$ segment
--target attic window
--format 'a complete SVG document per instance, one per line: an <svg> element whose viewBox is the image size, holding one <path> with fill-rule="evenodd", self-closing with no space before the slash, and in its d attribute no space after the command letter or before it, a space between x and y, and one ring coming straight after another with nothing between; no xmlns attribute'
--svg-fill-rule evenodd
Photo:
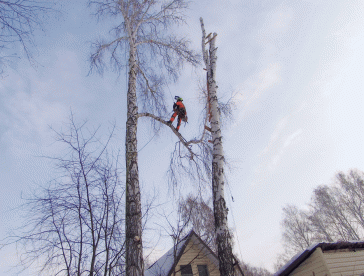
<svg viewBox="0 0 364 276"><path fill-rule="evenodd" d="M198 269L199 276L208 276L208 272L207 265L197 265Z"/></svg>
<svg viewBox="0 0 364 276"><path fill-rule="evenodd" d="M180 267L181 275L184 276L193 276L192 268L190 264L188 265L181 265Z"/></svg>

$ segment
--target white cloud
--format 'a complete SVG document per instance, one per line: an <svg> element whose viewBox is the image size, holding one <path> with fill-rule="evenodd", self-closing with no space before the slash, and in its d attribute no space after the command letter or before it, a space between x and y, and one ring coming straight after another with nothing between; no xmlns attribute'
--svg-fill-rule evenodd
<svg viewBox="0 0 364 276"><path fill-rule="evenodd" d="M286 154L289 146L298 141L303 132L303 128L300 128L288 135L284 135L284 129L287 127L289 116L286 116L278 122L275 129L272 134L267 147L264 148L259 155L259 157L261 160L260 164L256 170L255 173L260 176L260 178L264 177L265 172L274 172L277 167L282 159L282 156Z"/></svg>
<svg viewBox="0 0 364 276"><path fill-rule="evenodd" d="M234 130L239 123L243 120L244 116L247 112L251 112L259 101L263 94L270 89L281 82L281 66L277 62L272 64L268 64L264 69L250 77L246 81L239 85L237 90L239 91L234 98L235 103L239 108L239 112L236 117L236 119L231 129Z"/></svg>
<svg viewBox="0 0 364 276"><path fill-rule="evenodd" d="M253 105L260 98L262 94L276 85L280 83L281 79L280 73L281 71L281 65L278 63L272 63L267 65L264 69L247 79L238 89L240 91L236 97L237 103L238 105L244 104L244 109L249 107Z"/></svg>
<svg viewBox="0 0 364 276"><path fill-rule="evenodd" d="M274 166L276 166L278 163L280 159L280 155L284 152L281 151L281 153L277 155L274 156L271 160L271 164Z"/></svg>
<svg viewBox="0 0 364 276"><path fill-rule="evenodd" d="M275 128L272 134L268 143L268 144L259 155L260 156L268 153L273 145L274 145L285 128L288 122L288 120L289 116L287 116L283 118L277 123Z"/></svg>
<svg viewBox="0 0 364 276"><path fill-rule="evenodd" d="M52 102L37 95L31 95L23 91L17 91L12 97L8 99L8 103L5 107L7 114L4 118L8 118L5 123L6 129L1 141L8 145L12 152L22 154L26 151L32 149L32 145L34 145L45 138L50 136L50 131L49 126L60 118L64 119L68 111L67 107L58 102Z"/></svg>
<svg viewBox="0 0 364 276"><path fill-rule="evenodd" d="M283 146L277 144L282 144L283 140L284 139L278 140L277 141L275 147L275 152L279 151L275 154L271 158L268 167L270 171L274 171L274 169L278 166L280 159L281 161L281 156L282 156L286 153L287 149L288 146L292 144L295 140L297 140L299 136L303 133L303 130L300 128L291 134L287 136L286 137L284 140Z"/></svg>
<svg viewBox="0 0 364 276"><path fill-rule="evenodd" d="M57 58L54 66L58 72L57 75L50 76L55 69L51 69L43 75L39 74L32 68L24 67L18 72L9 70L9 76L4 81L0 90L3 109L0 113L2 119L0 123L4 128L1 139L13 152L23 152L26 148L31 149L34 144L46 138L51 138L49 126L65 120L68 116L72 102L77 101L78 96L84 89L80 83L81 71L78 65L77 54L68 51L66 52L57 52Z"/></svg>
<svg viewBox="0 0 364 276"><path fill-rule="evenodd" d="M263 17L261 21L263 22L257 31L253 32L257 34L252 39L258 42L259 54L254 63L257 67L257 71L246 79L240 84L236 86L236 90L239 91L235 99L236 103L239 107L240 113L235 117L237 118L233 127L237 126L243 119L245 114L254 110L265 93L269 92L269 90L282 83L283 65L282 63L277 61L276 44L279 42L282 35L286 33L290 26L294 17L294 12L292 8L282 4L265 14L259 14Z"/></svg>
<svg viewBox="0 0 364 276"><path fill-rule="evenodd" d="M289 146L293 141L298 139L298 137L303 133L302 128L299 129L295 131L295 132L288 136L284 143L283 148L285 148Z"/></svg>

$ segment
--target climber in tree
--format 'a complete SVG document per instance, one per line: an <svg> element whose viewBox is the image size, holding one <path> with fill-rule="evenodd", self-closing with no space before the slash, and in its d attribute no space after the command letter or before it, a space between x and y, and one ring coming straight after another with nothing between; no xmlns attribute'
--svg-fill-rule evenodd
<svg viewBox="0 0 364 276"><path fill-rule="evenodd" d="M178 132L181 124L181 122L182 120L186 122L187 122L187 114L186 109L183 103L182 104L183 99L181 97L177 96L175 96L176 103L174 103L173 108L173 114L169 121L167 121L167 124L171 125L174 120L178 114L178 123L176 129Z"/></svg>

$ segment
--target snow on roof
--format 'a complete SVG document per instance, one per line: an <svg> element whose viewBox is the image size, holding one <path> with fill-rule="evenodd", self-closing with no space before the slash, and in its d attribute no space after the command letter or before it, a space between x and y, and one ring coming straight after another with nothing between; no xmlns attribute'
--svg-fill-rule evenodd
<svg viewBox="0 0 364 276"><path fill-rule="evenodd" d="M172 268L174 264L174 256L178 257L187 241L191 233L186 236L178 243L176 247L173 247L168 251L159 259L145 271L144 276L166 276ZM174 250L175 252L176 250L175 255L174 254Z"/></svg>
<svg viewBox="0 0 364 276"><path fill-rule="evenodd" d="M210 260L218 269L219 265L219 261L217 256L205 242L191 229L191 232L182 239L176 247L173 247L168 251L159 259L145 271L144 276L168 276L171 272L174 267L178 263L180 258L187 246L190 241L198 248L200 253L204 256L210 259ZM237 261L234 265L234 269L238 269L241 275L245 275ZM235 255L234 260L236 261Z"/></svg>
<svg viewBox="0 0 364 276"><path fill-rule="evenodd" d="M315 243L306 249L298 253L292 257L290 261L289 261L280 269L274 274L274 276L278 276L282 274L285 270L291 266L296 262L307 255L310 251L316 248L319 244L320 243Z"/></svg>
<svg viewBox="0 0 364 276"><path fill-rule="evenodd" d="M283 276L287 275L293 271L295 269L304 261L319 247L324 251L325 250L332 250L348 248L364 248L364 241L349 241L351 242L337 241L339 242L326 243L322 242L313 244L309 247L296 255L280 269L273 275L276 276Z"/></svg>

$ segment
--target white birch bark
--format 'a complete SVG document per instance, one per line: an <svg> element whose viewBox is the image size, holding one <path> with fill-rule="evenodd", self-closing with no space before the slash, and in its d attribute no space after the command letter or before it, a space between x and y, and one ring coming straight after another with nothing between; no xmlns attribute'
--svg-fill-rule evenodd
<svg viewBox="0 0 364 276"><path fill-rule="evenodd" d="M230 236L228 228L227 217L228 212L224 195L224 188L225 184L224 179L224 156L222 138L220 123L220 114L218 108L218 104L216 78L216 64L217 58L216 54L217 48L215 47L216 33L213 34L212 38L209 38L209 53L205 49L205 43L206 37L202 18L200 18L203 35L202 42L202 48L204 60L206 66L207 72L208 87L210 104L211 122L211 132L213 147L212 172L212 184L213 202L215 222L215 228L217 239L218 254L220 275L229 276L234 274L232 249L230 240Z"/></svg>
<svg viewBox="0 0 364 276"><path fill-rule="evenodd" d="M127 105L126 136L125 140L126 158L126 241L126 275L131 276L135 276L144 275L142 244L142 223L141 200L139 181L138 161L137 138L137 130L138 110L136 90L136 83L138 67L136 57L137 50L136 45L135 32L132 28L130 22L126 20L127 29L129 34L130 51L129 52L129 77L128 82Z"/></svg>
<svg viewBox="0 0 364 276"><path fill-rule="evenodd" d="M176 22L184 23L184 17L182 11L188 7L188 3L184 0L171 0L162 3L154 0L90 0L90 3L98 7L97 16L120 16L123 22L111 31L116 34L116 38L108 43L96 42L96 51L91 57L92 64L101 72L103 67L103 53L108 50L111 55L111 63L120 70L124 64L123 60L125 56L124 50L129 48L127 106L126 134L125 141L126 175L126 241L126 275L131 276L144 275L142 244L142 230L141 193L139 183L137 137L138 104L137 94L140 102L144 103L143 107L144 111L155 112L160 116L166 111L163 86L169 78L160 73L160 68L154 71L153 66L160 66L159 61L163 60L164 70L162 67L162 73L166 73L171 79L176 79L184 62L188 62L195 65L199 62L196 54L188 48L189 40L162 31L172 27ZM184 137L178 136L182 141Z"/></svg>

